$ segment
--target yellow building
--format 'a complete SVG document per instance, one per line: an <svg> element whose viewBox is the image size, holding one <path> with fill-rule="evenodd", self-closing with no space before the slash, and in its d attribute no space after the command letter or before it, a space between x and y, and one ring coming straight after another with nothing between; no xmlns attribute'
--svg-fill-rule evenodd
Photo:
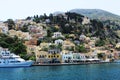
<svg viewBox="0 0 120 80"><path fill-rule="evenodd" d="M53 50L49 50L48 53L48 59L49 59L51 63L56 63L61 62L62 58L61 53L60 55L60 50L54 49Z"/></svg>
<svg viewBox="0 0 120 80"><path fill-rule="evenodd" d="M49 61L48 58L48 52L44 51L37 50L36 53L36 62L41 63L47 63Z"/></svg>

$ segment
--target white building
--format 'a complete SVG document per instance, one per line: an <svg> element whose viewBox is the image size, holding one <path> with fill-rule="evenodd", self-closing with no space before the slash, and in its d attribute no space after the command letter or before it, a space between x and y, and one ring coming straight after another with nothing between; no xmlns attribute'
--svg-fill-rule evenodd
<svg viewBox="0 0 120 80"><path fill-rule="evenodd" d="M88 17L84 17L82 22L83 26L85 24L89 24L90 23L90 19Z"/></svg>
<svg viewBox="0 0 120 80"><path fill-rule="evenodd" d="M83 34L81 34L79 39L81 40L85 40L86 38L87 37Z"/></svg>
<svg viewBox="0 0 120 80"><path fill-rule="evenodd" d="M77 53L73 53L73 62L86 61L86 57L85 54Z"/></svg>
<svg viewBox="0 0 120 80"><path fill-rule="evenodd" d="M62 53L61 51L62 58L62 62L65 63L72 63L72 62L73 58L72 60L73 56L72 52L64 51Z"/></svg>
<svg viewBox="0 0 120 80"><path fill-rule="evenodd" d="M63 51L65 52L61 52L62 58L62 62L65 63L70 63L75 62L86 61L86 55L81 53L74 53L70 51Z"/></svg>
<svg viewBox="0 0 120 80"><path fill-rule="evenodd" d="M54 38L64 37L61 32L54 32L53 36L51 37Z"/></svg>
<svg viewBox="0 0 120 80"><path fill-rule="evenodd" d="M61 39L57 39L59 40L55 40L55 44L60 45L58 44L63 44L63 40Z"/></svg>

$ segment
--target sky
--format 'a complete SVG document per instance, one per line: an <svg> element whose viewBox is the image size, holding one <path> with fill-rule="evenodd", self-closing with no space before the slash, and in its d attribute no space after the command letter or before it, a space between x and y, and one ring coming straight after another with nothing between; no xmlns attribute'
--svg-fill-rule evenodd
<svg viewBox="0 0 120 80"><path fill-rule="evenodd" d="M24 19L29 16L33 16L39 14L37 15L41 15L45 13L48 14L53 13L57 11L66 12L72 9L100 9L108 11L118 15L120 15L120 0L0 0L0 21L4 21L8 19Z"/></svg>

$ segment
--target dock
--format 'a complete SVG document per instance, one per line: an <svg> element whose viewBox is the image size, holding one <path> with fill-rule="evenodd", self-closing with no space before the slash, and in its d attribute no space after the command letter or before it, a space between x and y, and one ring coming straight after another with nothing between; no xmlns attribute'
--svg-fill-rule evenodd
<svg viewBox="0 0 120 80"><path fill-rule="evenodd" d="M35 63L31 66L58 66L71 65L84 65L95 64L99 64L110 63L114 63L112 62L84 62L80 63L38 63L40 64Z"/></svg>

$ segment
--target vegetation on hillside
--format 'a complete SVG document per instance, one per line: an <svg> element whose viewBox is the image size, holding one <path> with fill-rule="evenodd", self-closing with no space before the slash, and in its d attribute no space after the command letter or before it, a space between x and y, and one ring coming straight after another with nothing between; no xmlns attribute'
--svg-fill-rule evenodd
<svg viewBox="0 0 120 80"><path fill-rule="evenodd" d="M81 23L84 21L85 16L83 16L83 15L71 12L67 12L63 14L58 14L56 15L52 14L48 15L44 14L45 15L36 15L32 17L27 17L26 20L31 20L31 18L34 22L39 23L45 24L47 25L43 27L46 29L46 30L48 34L41 40L42 39L38 39L37 44L38 45L42 42L53 42L58 39L66 40L67 39L71 40L71 42L77 41L76 40L80 42L80 44L75 47L75 48L76 51L85 53L89 51L89 49L87 50L83 43L87 43L84 41L82 41L79 39L81 34L83 34L88 37L97 37L99 40L96 41L95 45L98 46L103 46L107 44L112 44L114 45L119 42L119 38L120 39L116 31L118 28L119 27L114 27L115 24L110 25L112 24L108 21L104 22L102 22L99 20L94 19L90 19L90 22L89 22L85 24ZM16 36L12 38L4 34L0 34L0 43L1 47L5 48L9 48L10 51L20 55L26 59L35 59L34 53L29 55L28 55L26 51L26 47L24 46L23 41L17 38ZM17 30L15 26L15 22L11 19L8 19L5 23L9 24L8 25L9 30L12 29L13 29ZM52 36L54 32L60 32L66 37L64 38L62 37L53 39ZM30 24L26 24L28 25L22 25L24 26L20 27L20 30L24 32L29 32L29 28L28 30ZM50 45L50 49L59 48L61 51L62 49L61 45L56 46L52 45L51 47ZM46 47L44 50L48 50ZM70 49L73 50L75 50L74 49ZM71 35L72 33L72 37Z"/></svg>
<svg viewBox="0 0 120 80"><path fill-rule="evenodd" d="M51 37L52 33L55 32L59 31L63 33L64 35L69 34L75 34L76 38L80 38L79 37L83 32L86 36L91 37L97 37L104 41L106 43L107 40L107 43L112 44L114 44L118 42L119 41L119 37L115 32L113 29L115 27L111 28L111 25L107 24L104 24L106 23L99 21L101 20L95 20L97 19L90 20L90 23L86 24L82 24L82 23L84 16L80 14L69 12L64 13L66 14L60 14L56 15L50 14L48 17L46 14L38 16L39 15L37 15L33 17L33 21L35 21L37 23L43 22L47 24L48 28L47 26L48 37ZM58 26L56 29L55 25L59 25Z"/></svg>
<svg viewBox="0 0 120 80"><path fill-rule="evenodd" d="M11 37L8 36L4 34L0 34L0 46L4 48L8 48L9 50L17 55L19 55L24 58L27 59L25 57L27 53L26 48L27 47L23 44L22 40L18 39L18 37L17 36Z"/></svg>

